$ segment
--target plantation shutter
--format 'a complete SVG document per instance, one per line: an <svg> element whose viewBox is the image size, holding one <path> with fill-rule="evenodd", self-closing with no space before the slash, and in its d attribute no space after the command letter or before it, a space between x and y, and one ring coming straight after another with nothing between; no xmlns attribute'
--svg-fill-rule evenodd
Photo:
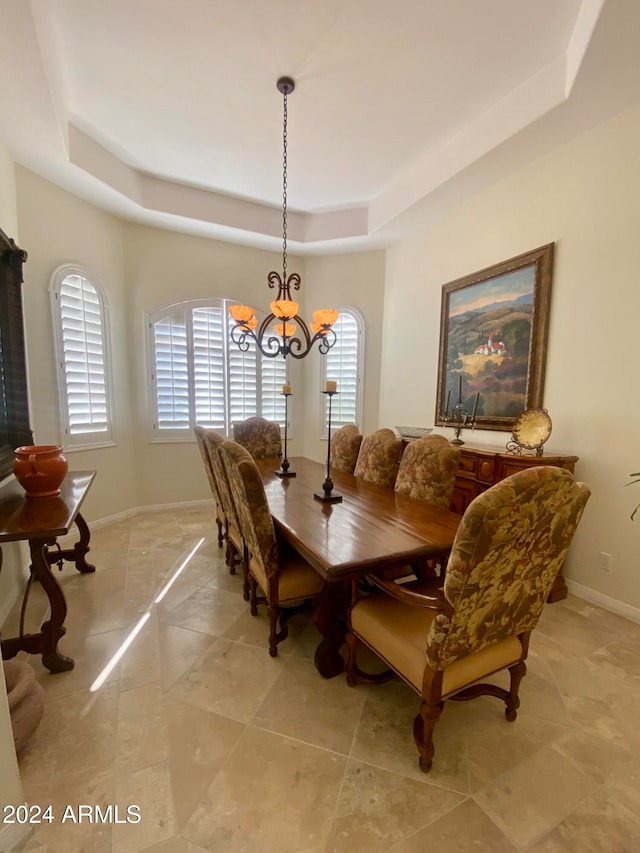
<svg viewBox="0 0 640 853"><path fill-rule="evenodd" d="M65 403L65 428L68 436L80 436L95 433L102 434L102 439L108 437L110 423L108 407L102 303L97 290L89 280L78 274L70 274L64 278L56 295L58 302L60 336Z"/></svg>
<svg viewBox="0 0 640 853"><path fill-rule="evenodd" d="M263 358L252 343L246 353L230 340L228 313L229 300L213 300L207 304L183 302L155 312L149 317L150 341L155 370L152 380L155 393L156 429L165 431L166 437L180 438L183 432L192 429L195 424L231 435L233 425L257 414L284 425L284 399L281 393L282 385L286 383L286 364L283 358Z"/></svg>
<svg viewBox="0 0 640 853"><path fill-rule="evenodd" d="M257 373L258 363L255 344L250 344L248 351L243 353L235 344L231 343L228 348L229 368L229 409L230 427L250 417L257 415Z"/></svg>
<svg viewBox="0 0 640 853"><path fill-rule="evenodd" d="M286 364L285 359L280 357L272 358L262 358L261 409L262 417L275 422L284 428L285 412L285 399L282 395L282 386L287 383L286 374Z"/></svg>
<svg viewBox="0 0 640 853"><path fill-rule="evenodd" d="M157 429L189 429L190 419L187 328L184 318L167 316L153 323L153 340L155 359L156 421Z"/></svg>
<svg viewBox="0 0 640 853"><path fill-rule="evenodd" d="M359 325L355 316L347 311L341 311L334 327L338 339L325 357L325 379L336 381L339 393L332 398L332 430L345 424L358 422L358 403L359 381L358 373L359 357L360 333ZM328 417L328 398L325 403L325 424Z"/></svg>
<svg viewBox="0 0 640 853"><path fill-rule="evenodd" d="M195 408L196 423L204 427L222 431L226 431L225 414L225 372L224 333L224 319L221 306L195 308L192 313Z"/></svg>

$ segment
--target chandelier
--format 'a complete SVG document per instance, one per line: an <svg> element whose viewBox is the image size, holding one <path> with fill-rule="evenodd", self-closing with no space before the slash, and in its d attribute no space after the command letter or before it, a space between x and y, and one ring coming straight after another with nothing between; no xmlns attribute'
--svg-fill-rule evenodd
<svg viewBox="0 0 640 853"><path fill-rule="evenodd" d="M281 356L285 358L289 355L298 359L306 357L315 343L319 342L319 353L326 354L336 341L336 334L332 327L340 313L334 309L321 309L313 312L313 321L308 326L298 314L299 304L291 298L291 289L300 290L301 280L298 273L287 273L287 96L296 88L293 79L282 76L277 82L277 87L283 96L283 206L282 210L283 236L282 277L276 270L268 273L268 287L278 289L277 297L270 305L271 312L259 325L253 308L245 305L233 305L228 309L235 323L231 330L231 339L245 353L253 341L265 357Z"/></svg>

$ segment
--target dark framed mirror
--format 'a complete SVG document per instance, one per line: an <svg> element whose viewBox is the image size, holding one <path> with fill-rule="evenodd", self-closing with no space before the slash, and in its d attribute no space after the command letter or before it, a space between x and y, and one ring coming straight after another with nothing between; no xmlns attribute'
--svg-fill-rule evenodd
<svg viewBox="0 0 640 853"><path fill-rule="evenodd" d="M22 268L28 254L0 229L0 480L12 473L15 447L32 444L33 440L29 420L28 395L22 303Z"/></svg>

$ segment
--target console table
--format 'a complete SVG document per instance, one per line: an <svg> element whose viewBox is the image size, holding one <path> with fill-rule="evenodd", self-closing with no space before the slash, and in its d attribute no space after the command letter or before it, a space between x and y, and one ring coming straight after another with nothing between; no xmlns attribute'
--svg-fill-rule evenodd
<svg viewBox="0 0 640 853"><path fill-rule="evenodd" d="M53 673L74 669L74 660L60 654L57 647L58 641L67 632L64 626L67 610L65 596L50 567L57 564L61 570L63 561L71 561L81 573L95 572L95 567L86 562L86 555L89 550L90 531L80 512L80 508L95 476L96 471L68 472L62 484L60 496L44 497L27 497L18 482L8 483L0 494L0 543L24 540L29 542L31 561L29 581L25 590L20 621L20 633L17 637L2 639L0 643L3 659L13 658L19 651L42 655L42 664ZM49 619L43 623L39 633L24 635L23 626L30 585L34 578L39 581L49 600L50 610ZM66 535L75 523L79 533L79 539L72 548L65 549L57 548L57 537Z"/></svg>
<svg viewBox="0 0 640 853"><path fill-rule="evenodd" d="M473 499L488 488L506 477L526 468L536 466L550 466L563 468L573 473L578 457L571 455L516 455L506 453L503 447L477 446L464 444L460 447L462 452L451 505L453 511L462 514ZM557 577L547 601L554 602L567 597L567 587L561 571Z"/></svg>

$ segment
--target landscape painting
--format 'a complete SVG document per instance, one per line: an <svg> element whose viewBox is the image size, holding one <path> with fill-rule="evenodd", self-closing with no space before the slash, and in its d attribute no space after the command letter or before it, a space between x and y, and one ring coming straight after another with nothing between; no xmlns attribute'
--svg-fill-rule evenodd
<svg viewBox="0 0 640 853"><path fill-rule="evenodd" d="M552 243L442 286L442 297L439 363L435 424L441 426L451 423L454 407L458 404L471 417L475 411L475 428L511 431L516 418L526 409L542 407L554 245Z"/></svg>

